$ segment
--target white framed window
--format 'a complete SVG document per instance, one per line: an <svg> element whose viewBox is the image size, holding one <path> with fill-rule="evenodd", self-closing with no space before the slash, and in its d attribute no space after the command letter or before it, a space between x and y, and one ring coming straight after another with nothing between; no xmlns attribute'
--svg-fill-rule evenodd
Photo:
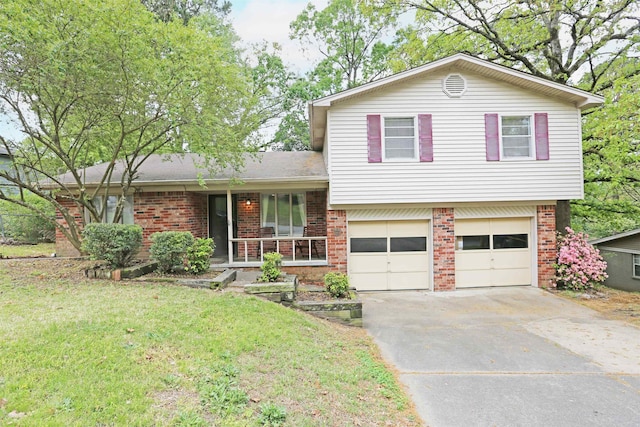
<svg viewBox="0 0 640 427"><path fill-rule="evenodd" d="M96 196L93 200L95 206L98 212L102 211L106 198L106 209L104 209L102 221L104 223L109 223L113 222L119 196ZM124 205L121 217L119 223L126 224L134 224L133 201L133 196L127 196L124 200ZM87 214L87 222L91 222L91 217Z"/></svg>
<svg viewBox="0 0 640 427"><path fill-rule="evenodd" d="M415 117L385 117L383 121L383 152L385 161L396 161L417 160L418 146L417 129Z"/></svg>
<svg viewBox="0 0 640 427"><path fill-rule="evenodd" d="M633 254L633 278L637 278L640 279L640 255Z"/></svg>
<svg viewBox="0 0 640 427"><path fill-rule="evenodd" d="M306 216L305 193L273 193L271 194L261 194L261 227L272 227L276 236L302 236L306 222Z"/></svg>
<svg viewBox="0 0 640 427"><path fill-rule="evenodd" d="M500 122L501 142L502 159L530 159L534 157L533 137L532 128L532 119L530 115L507 116L503 115Z"/></svg>

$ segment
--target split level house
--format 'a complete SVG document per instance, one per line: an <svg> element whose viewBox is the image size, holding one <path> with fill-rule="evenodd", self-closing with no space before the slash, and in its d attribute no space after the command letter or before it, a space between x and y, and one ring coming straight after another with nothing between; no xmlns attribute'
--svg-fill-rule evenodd
<svg viewBox="0 0 640 427"><path fill-rule="evenodd" d="M142 167L123 220L138 224L144 228L145 252L152 232L168 230L184 230L216 239L215 262L237 268L259 266L264 252L278 251L284 255L284 269L316 280L327 271L344 271L358 290L400 290L404 289L449 290L468 287L527 285L547 286L552 278L555 255L555 202L583 197L580 111L603 103L602 97L460 53L365 85L312 101L309 107L312 152L267 152L248 158L242 172L224 171L213 176L197 169L192 156L152 157ZM73 254L72 248L59 233L56 249L61 256ZM87 188L100 174L100 164L84 171ZM203 173L206 188L199 185L198 172Z"/></svg>

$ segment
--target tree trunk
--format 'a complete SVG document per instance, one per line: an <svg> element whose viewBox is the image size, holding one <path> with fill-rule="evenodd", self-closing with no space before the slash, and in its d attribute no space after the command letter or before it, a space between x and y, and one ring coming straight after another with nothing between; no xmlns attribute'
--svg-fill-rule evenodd
<svg viewBox="0 0 640 427"><path fill-rule="evenodd" d="M558 200L556 206L556 231L562 234L566 234L566 227L570 227L571 223L570 222L571 215L570 202L567 200Z"/></svg>

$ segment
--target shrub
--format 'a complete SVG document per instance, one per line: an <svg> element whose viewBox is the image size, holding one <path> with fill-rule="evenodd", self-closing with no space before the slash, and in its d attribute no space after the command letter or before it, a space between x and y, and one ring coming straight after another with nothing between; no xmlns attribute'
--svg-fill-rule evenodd
<svg viewBox="0 0 640 427"><path fill-rule="evenodd" d="M120 268L129 265L138 252L142 244L142 228L137 225L131 225L107 223L91 223L86 226L82 233L83 240L82 245L82 249L90 255L92 259L97 259L106 261L111 268Z"/></svg>
<svg viewBox="0 0 640 427"><path fill-rule="evenodd" d="M342 273L336 272L330 272L324 275L324 281L327 292L335 298L345 297L348 296L349 288L349 280L348 276Z"/></svg>
<svg viewBox="0 0 640 427"><path fill-rule="evenodd" d="M197 238L187 251L187 265L186 270L194 274L202 274L210 268L211 263L210 259L214 251L215 246L212 238Z"/></svg>
<svg viewBox="0 0 640 427"><path fill-rule="evenodd" d="M282 261L282 255L274 252L264 253L264 261L260 268L263 274L257 279L261 282L274 282L280 277L281 273L280 269Z"/></svg>
<svg viewBox="0 0 640 427"><path fill-rule="evenodd" d="M600 254L599 250L595 248L587 242L588 235L581 233L575 233L571 228L567 227L567 234L564 236L558 236L558 257L555 265L556 271L556 282L559 287L580 291L592 289L597 285L601 283L608 277L605 272L607 265Z"/></svg>
<svg viewBox="0 0 640 427"><path fill-rule="evenodd" d="M171 231L167 232L158 232L151 235L152 244L150 250L151 258L158 263L158 271L162 273L167 273L175 270L176 268L185 266L188 248L194 244L194 238L190 232L184 232Z"/></svg>
<svg viewBox="0 0 640 427"><path fill-rule="evenodd" d="M5 201L0 202L0 218L3 231L6 237L13 238L21 242L28 243L50 242L55 240L55 227L52 221L55 219L55 209L51 203L44 199L30 193L25 193L25 201L29 204L35 206L52 219L48 220L36 214L30 209Z"/></svg>

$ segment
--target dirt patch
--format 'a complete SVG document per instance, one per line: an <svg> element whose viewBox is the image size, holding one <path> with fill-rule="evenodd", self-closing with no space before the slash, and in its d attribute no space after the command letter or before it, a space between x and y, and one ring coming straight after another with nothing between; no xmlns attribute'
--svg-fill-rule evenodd
<svg viewBox="0 0 640 427"><path fill-rule="evenodd" d="M340 298L336 299L327 292L311 291L298 291L296 298L297 301L333 301L338 300L347 302L352 300L349 298Z"/></svg>
<svg viewBox="0 0 640 427"><path fill-rule="evenodd" d="M610 318L625 321L640 327L640 292L631 292L602 287L596 291L589 293L570 293L567 291L559 291L558 294L563 297L570 299L599 312Z"/></svg>

